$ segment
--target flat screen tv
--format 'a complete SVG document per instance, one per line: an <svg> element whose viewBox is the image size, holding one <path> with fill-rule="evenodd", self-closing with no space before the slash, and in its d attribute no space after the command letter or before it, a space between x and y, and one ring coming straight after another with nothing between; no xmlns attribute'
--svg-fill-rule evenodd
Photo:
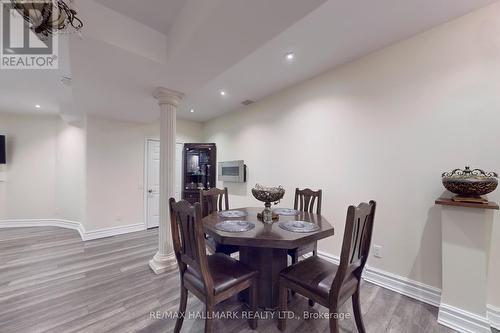
<svg viewBox="0 0 500 333"><path fill-rule="evenodd" d="M6 164L6 148L5 137L4 135L0 135L0 164Z"/></svg>

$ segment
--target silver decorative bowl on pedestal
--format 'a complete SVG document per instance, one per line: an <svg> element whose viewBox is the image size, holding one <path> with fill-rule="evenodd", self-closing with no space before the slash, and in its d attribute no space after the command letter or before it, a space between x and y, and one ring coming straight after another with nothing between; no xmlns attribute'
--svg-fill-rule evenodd
<svg viewBox="0 0 500 333"><path fill-rule="evenodd" d="M446 172L442 174L442 182L445 188L451 192L458 195L452 199L456 201L473 202L487 201L486 199L482 199L480 196L493 192L498 187L498 174L494 172L486 172L480 169L475 169L471 170L469 166L464 169L456 169L450 172Z"/></svg>
<svg viewBox="0 0 500 333"><path fill-rule="evenodd" d="M271 208L271 203L277 204L283 197L285 193L284 188L280 186L276 187L268 187L257 184L252 190L253 195L256 199L265 203L265 208L262 213L262 221L265 223L273 223L273 216Z"/></svg>

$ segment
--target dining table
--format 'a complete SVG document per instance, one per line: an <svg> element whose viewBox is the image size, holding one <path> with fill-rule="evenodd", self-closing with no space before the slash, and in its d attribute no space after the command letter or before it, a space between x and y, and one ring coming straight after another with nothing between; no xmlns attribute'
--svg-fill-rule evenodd
<svg viewBox="0 0 500 333"><path fill-rule="evenodd" d="M270 224L264 223L258 218L258 214L262 212L262 208L249 207L234 209L230 211L245 212L239 217L225 217L219 212L214 212L203 219L205 233L221 244L239 246L239 260L243 263L259 272L258 281L258 307L266 309L276 309L278 302L278 290L279 274L288 264L288 250L293 249L334 235L334 228L323 215L300 211L293 215L280 215L278 220ZM215 225L226 220L250 221L256 225L253 229L241 232L232 232L222 231ZM285 230L280 226L280 222L301 221L314 223L319 227L317 231L307 232L297 232Z"/></svg>

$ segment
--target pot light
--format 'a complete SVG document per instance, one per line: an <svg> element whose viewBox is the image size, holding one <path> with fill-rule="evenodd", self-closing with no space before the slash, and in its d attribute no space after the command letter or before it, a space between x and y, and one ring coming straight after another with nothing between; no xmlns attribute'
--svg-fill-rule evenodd
<svg viewBox="0 0 500 333"><path fill-rule="evenodd" d="M190 109L190 113L194 113L194 109Z"/></svg>
<svg viewBox="0 0 500 333"><path fill-rule="evenodd" d="M36 104L35 107L36 109L40 109L42 107L38 104Z"/></svg>
<svg viewBox="0 0 500 333"><path fill-rule="evenodd" d="M226 96L227 93L225 92L227 91L221 90L220 91L220 95L222 96Z"/></svg>
<svg viewBox="0 0 500 333"><path fill-rule="evenodd" d="M295 56L294 52L289 52L285 54L285 58L289 61L293 60L295 57Z"/></svg>

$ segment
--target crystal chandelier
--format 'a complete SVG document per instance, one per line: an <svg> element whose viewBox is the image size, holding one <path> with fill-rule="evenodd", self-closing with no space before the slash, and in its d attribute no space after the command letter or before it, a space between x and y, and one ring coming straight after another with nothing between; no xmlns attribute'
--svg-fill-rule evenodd
<svg viewBox="0 0 500 333"><path fill-rule="evenodd" d="M47 38L52 34L56 32L64 32L68 33L80 31L84 24L77 16L77 12L73 9L63 0L11 0L12 7L20 14L29 25L31 30L42 40Z"/></svg>

